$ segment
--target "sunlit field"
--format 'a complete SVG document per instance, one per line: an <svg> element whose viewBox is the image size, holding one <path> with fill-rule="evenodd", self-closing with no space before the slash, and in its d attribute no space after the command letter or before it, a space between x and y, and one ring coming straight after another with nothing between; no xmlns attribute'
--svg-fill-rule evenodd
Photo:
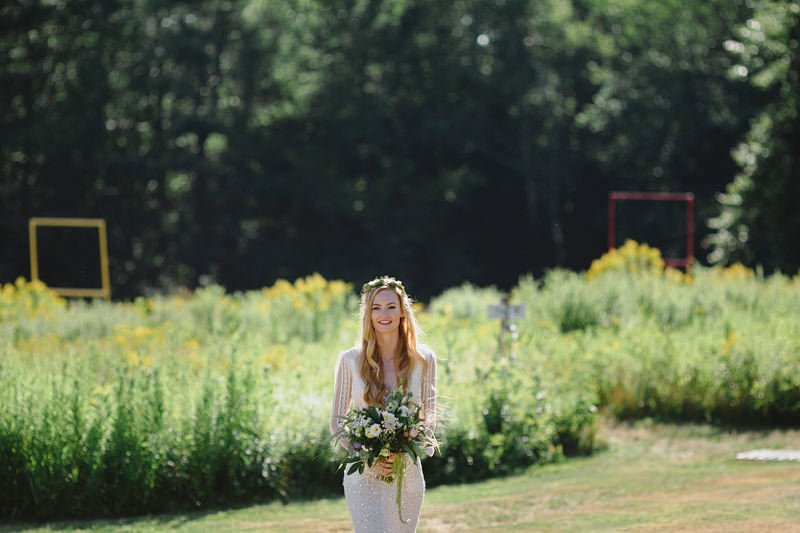
<svg viewBox="0 0 800 533"><path fill-rule="evenodd" d="M315 275L255 291L228 295L218 287L121 303L64 302L41 285L22 281L4 286L0 295L0 466L1 516L11 520L127 515L279 500L283 501L339 494L340 476L326 429L337 352L352 346L357 336L357 297L352 285ZM511 302L525 304L527 314L502 346L498 342L499 322L487 318L487 306L501 301L497 290L462 285L418 306L420 323L438 358L442 453L426 462L428 486L487 478L593 450L599 410L618 418L652 417L740 426L800 425L800 277L762 276L738 265L724 269L694 268L690 275L665 268L656 250L630 243L596 261L587 273L554 270L542 278L523 277L512 291Z"/></svg>

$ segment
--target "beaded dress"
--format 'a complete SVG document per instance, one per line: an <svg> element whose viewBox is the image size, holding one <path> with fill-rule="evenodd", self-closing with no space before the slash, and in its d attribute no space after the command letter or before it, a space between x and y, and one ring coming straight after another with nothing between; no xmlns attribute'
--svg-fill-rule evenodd
<svg viewBox="0 0 800 533"><path fill-rule="evenodd" d="M345 495L355 533L394 533L415 531L419 518L425 490L425 482L420 462L413 463L407 454L403 454L407 464L402 493L402 513L404 519L411 519L407 524L400 522L396 501L396 487L394 483L387 483L377 478L375 473L369 470L344 476L343 483ZM358 409L367 407L364 398L365 384L359 373L360 354L357 348L340 353L336 365L334 394L330 424L331 433L338 431L342 416L346 415L351 406ZM426 346L419 346L419 352L426 358L427 368L420 364L415 365L409 377L407 390L413 393L411 399L421 402L426 424L435 430L436 416L436 362L434 352Z"/></svg>

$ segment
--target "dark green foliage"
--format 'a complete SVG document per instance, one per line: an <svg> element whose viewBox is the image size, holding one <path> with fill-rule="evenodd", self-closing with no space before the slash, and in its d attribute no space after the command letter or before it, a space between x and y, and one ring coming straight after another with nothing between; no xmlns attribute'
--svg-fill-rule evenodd
<svg viewBox="0 0 800 533"><path fill-rule="evenodd" d="M736 147L733 154L740 172L728 185L724 194L718 195L718 215L708 221L714 231L708 240L712 248L709 258L714 264L741 261L751 264L759 262L768 268L794 274L800 264L800 215L796 207L800 192L800 95L800 4L790 0L761 0L756 2L752 18L738 28L727 45L738 64L730 76L750 88L764 104L741 144Z"/></svg>
<svg viewBox="0 0 800 533"><path fill-rule="evenodd" d="M570 294L561 304L556 318L561 332L564 333L575 330L582 330L599 324L599 314L591 307L591 303L581 299L578 295Z"/></svg>
<svg viewBox="0 0 800 533"><path fill-rule="evenodd" d="M278 485L282 499L317 498L341 493L341 472L337 468L338 461L335 457L328 434L322 431L309 440L299 440L295 443L291 443L281 458Z"/></svg>
<svg viewBox="0 0 800 533"><path fill-rule="evenodd" d="M739 59L725 48L750 17L764 10L743 0L704 2L571 2L566 0L423 2L274 2L206 0L192 3L132 1L114 2L11 3L0 8L3 30L0 45L0 281L28 274L26 223L29 216L100 216L109 222L112 286L117 297L135 297L148 290L218 283L233 291L320 271L327 276L360 281L389 270L406 280L423 299L466 280L509 288L521 272L541 272L553 266L584 268L605 246L606 193L611 189L692 190L698 197L698 221L713 214L712 200L737 170L729 156L759 111L774 117L757 175L744 207L753 232L752 258L790 271L799 265L784 242L793 242L791 216L793 132L796 81L788 74L765 92L728 75ZM784 44L796 53L793 18L787 16ZM765 64L780 65L784 57L762 47ZM766 2L792 9L793 2Z"/></svg>

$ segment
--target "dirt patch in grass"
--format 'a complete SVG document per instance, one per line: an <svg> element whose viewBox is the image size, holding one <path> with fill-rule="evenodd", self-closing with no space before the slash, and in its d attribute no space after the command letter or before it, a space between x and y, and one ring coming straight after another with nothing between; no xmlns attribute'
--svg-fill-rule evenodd
<svg viewBox="0 0 800 533"><path fill-rule="evenodd" d="M695 533L699 532L706 533L787 533L800 532L800 528L795 521L783 520L761 519L757 520L750 520L720 521L714 524L693 524L666 522L636 526L626 530L632 532L643 533L668 531L672 533Z"/></svg>

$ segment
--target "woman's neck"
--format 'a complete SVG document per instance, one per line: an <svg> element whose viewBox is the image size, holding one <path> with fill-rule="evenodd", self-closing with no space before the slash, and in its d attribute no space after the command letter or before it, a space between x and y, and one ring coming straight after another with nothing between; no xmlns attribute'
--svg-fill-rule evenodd
<svg viewBox="0 0 800 533"><path fill-rule="evenodd" d="M399 345L399 338L398 329L390 332L377 334L376 337L377 348L382 360L386 362L393 362L396 356Z"/></svg>

